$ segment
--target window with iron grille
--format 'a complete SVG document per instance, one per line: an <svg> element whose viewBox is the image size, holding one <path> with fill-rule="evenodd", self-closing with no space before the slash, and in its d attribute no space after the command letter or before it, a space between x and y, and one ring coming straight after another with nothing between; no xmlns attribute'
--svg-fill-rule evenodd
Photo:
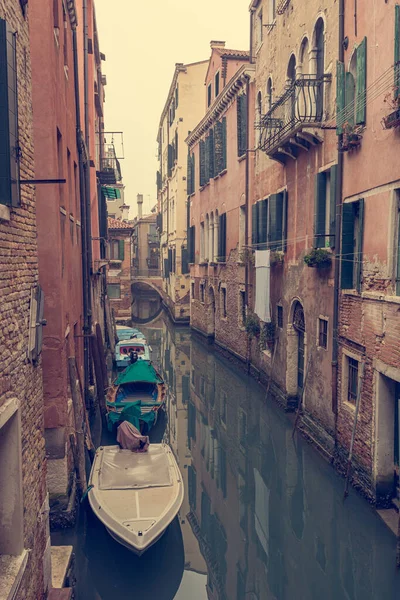
<svg viewBox="0 0 400 600"><path fill-rule="evenodd" d="M347 398L348 402L353 403L351 404L356 404L357 397L358 383L358 365L359 365L358 361L348 356L348 391Z"/></svg>
<svg viewBox="0 0 400 600"><path fill-rule="evenodd" d="M202 282L200 285L200 300L203 304L204 302L204 285Z"/></svg>
<svg viewBox="0 0 400 600"><path fill-rule="evenodd" d="M328 322L327 320L323 318L319 318L319 339L318 343L319 347L326 349L327 349L328 339Z"/></svg>
<svg viewBox="0 0 400 600"><path fill-rule="evenodd" d="M283 328L283 307L279 305L277 307L277 324L279 328Z"/></svg>
<svg viewBox="0 0 400 600"><path fill-rule="evenodd" d="M246 291L242 290L239 293L239 305L240 317L239 315L240 321L240 326L243 327L245 326L246 318L246 301L245 292Z"/></svg>
<svg viewBox="0 0 400 600"><path fill-rule="evenodd" d="M120 284L108 284L107 287L107 294L110 299L120 299L121 297L121 288Z"/></svg>

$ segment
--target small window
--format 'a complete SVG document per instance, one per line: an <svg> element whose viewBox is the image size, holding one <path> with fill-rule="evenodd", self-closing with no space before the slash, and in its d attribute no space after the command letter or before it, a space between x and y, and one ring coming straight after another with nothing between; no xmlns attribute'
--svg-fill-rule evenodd
<svg viewBox="0 0 400 600"><path fill-rule="evenodd" d="M220 414L220 418L223 425L226 427L227 421L227 397L226 393L222 390L221 395Z"/></svg>
<svg viewBox="0 0 400 600"><path fill-rule="evenodd" d="M220 74L218 71L215 76L215 96L216 98L219 94L220 82Z"/></svg>
<svg viewBox="0 0 400 600"><path fill-rule="evenodd" d="M241 327L245 327L246 317L246 297L245 292L246 291L242 290L239 293L239 322Z"/></svg>
<svg viewBox="0 0 400 600"><path fill-rule="evenodd" d="M278 327L282 329L283 327L283 307L279 305L277 307L277 321Z"/></svg>
<svg viewBox="0 0 400 600"><path fill-rule="evenodd" d="M121 289L120 284L108 284L107 287L107 293L109 298L112 299L120 299L121 297Z"/></svg>
<svg viewBox="0 0 400 600"><path fill-rule="evenodd" d="M191 284L191 294L192 300L195 299L195 284L193 281Z"/></svg>
<svg viewBox="0 0 400 600"><path fill-rule="evenodd" d="M335 247L335 242L336 201L337 172L337 167L335 164L331 169L318 173L316 177L315 206L314 245L316 248Z"/></svg>
<svg viewBox="0 0 400 600"><path fill-rule="evenodd" d="M204 283L201 283L200 286L200 300L203 304L204 302Z"/></svg>
<svg viewBox="0 0 400 600"><path fill-rule="evenodd" d="M328 341L328 320L323 318L319 318L318 327L319 334L318 341L318 345L320 348L327 349Z"/></svg>
<svg viewBox="0 0 400 600"><path fill-rule="evenodd" d="M226 318L227 314L227 291L225 287L224 287L222 288L221 289L221 309L222 317L225 318Z"/></svg>
<svg viewBox="0 0 400 600"><path fill-rule="evenodd" d="M358 381L358 365L359 365L358 361L348 356L348 388L347 399L349 403L356 404L357 399Z"/></svg>
<svg viewBox="0 0 400 600"><path fill-rule="evenodd" d="M208 86L207 95L207 106L209 107L211 105L212 99L212 86L211 82Z"/></svg>

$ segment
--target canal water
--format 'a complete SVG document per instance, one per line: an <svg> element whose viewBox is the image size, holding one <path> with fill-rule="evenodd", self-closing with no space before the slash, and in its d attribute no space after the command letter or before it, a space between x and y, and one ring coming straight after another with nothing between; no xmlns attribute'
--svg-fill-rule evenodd
<svg viewBox="0 0 400 600"><path fill-rule="evenodd" d="M344 482L322 458L300 438L292 440L292 421L270 400L265 398L265 389L187 329L174 327L163 315L156 324L142 328L152 348L152 359L161 368L169 387L169 400L165 416L159 420L151 436L153 441L168 440L178 460L185 484L185 498L180 513L159 542L140 559L113 540L89 509L81 510L77 529L53 534L53 544L73 544L75 551L76 599L81 600L301 600L400 600L400 573L395 571L395 538L368 504L354 492L343 502Z"/></svg>

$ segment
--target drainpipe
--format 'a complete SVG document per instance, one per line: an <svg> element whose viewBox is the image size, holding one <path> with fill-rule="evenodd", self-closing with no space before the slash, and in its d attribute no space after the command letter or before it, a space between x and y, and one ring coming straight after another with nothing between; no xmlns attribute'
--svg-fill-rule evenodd
<svg viewBox="0 0 400 600"><path fill-rule="evenodd" d="M86 161L84 166L85 170L85 182L86 216L87 251L86 256L87 260L88 280L88 313L87 334L91 335L92 323L92 299L91 286L92 264L92 239L91 216L90 174L90 155L89 114L89 92L88 69L88 7L87 0L83 0L83 14L84 58L84 117L85 129Z"/></svg>
<svg viewBox="0 0 400 600"><path fill-rule="evenodd" d="M250 200L250 179L249 166L250 154L249 150L250 146L250 100L249 95L250 87L249 78L246 81L247 109L247 137L246 144L247 152L246 150L245 181L245 245L248 246L249 226ZM249 304L249 269L248 260L245 260L245 302L248 307Z"/></svg>
<svg viewBox="0 0 400 600"><path fill-rule="evenodd" d="M343 190L343 153L338 151L338 159L336 199L336 216L335 239L335 259L334 282L334 301L333 324L332 374L332 410L335 416L335 437L336 439L338 398L337 396L338 374L338 363L339 345L338 341L339 329L339 310L340 288L340 267L341 241L342 200ZM339 0L339 47L338 51L339 61L344 63L344 6L345 0ZM338 149L341 146L342 134L338 139Z"/></svg>
<svg viewBox="0 0 400 600"><path fill-rule="evenodd" d="M79 75L76 26L74 26L72 31L73 49L74 79L74 84L76 115L76 130L78 154L80 194L82 255L83 305L83 315L84 319L83 330L84 335L83 339L84 351L84 378L85 402L88 402L88 394L90 371L89 338L87 337L88 329L89 300L88 295L90 287L90 276L88 268L87 255L87 247L90 240L87 236L87 219L85 187L83 144L83 136L81 128L80 98L79 87Z"/></svg>

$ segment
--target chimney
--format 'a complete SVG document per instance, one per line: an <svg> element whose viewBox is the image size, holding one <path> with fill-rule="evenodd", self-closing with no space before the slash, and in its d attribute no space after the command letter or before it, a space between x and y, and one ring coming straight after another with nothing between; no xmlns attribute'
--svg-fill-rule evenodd
<svg viewBox="0 0 400 600"><path fill-rule="evenodd" d="M211 49L218 48L225 48L225 46L226 42L224 41L212 40L210 43L210 45Z"/></svg>
<svg viewBox="0 0 400 600"><path fill-rule="evenodd" d="M121 207L121 213L122 213L121 217L123 221L128 220L129 220L129 205L125 204L124 203Z"/></svg>
<svg viewBox="0 0 400 600"><path fill-rule="evenodd" d="M138 219L141 219L142 217L143 199L143 194L137 194L137 198L138 214Z"/></svg>

